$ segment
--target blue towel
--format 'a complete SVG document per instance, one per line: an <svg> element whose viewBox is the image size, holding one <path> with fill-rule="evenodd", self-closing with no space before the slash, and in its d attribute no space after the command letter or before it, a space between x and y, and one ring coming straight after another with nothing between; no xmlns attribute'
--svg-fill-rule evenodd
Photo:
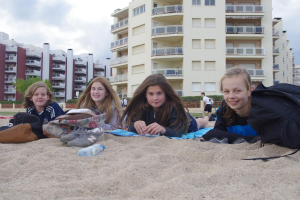
<svg viewBox="0 0 300 200"><path fill-rule="evenodd" d="M182 137L170 137L168 138L181 139L193 139L198 137L202 137L205 134L210 130L214 128L212 127L207 127L209 128L204 128L197 130L199 131L189 133L185 135L182 135ZM136 133L123 130L119 129L118 129L108 132L111 133L115 135L127 137L132 136L143 136ZM151 137L156 137L159 135L146 135L144 136Z"/></svg>

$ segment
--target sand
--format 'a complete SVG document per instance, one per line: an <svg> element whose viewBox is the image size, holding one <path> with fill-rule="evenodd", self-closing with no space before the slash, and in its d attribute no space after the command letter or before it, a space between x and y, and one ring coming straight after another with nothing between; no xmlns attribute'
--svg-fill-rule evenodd
<svg viewBox="0 0 300 200"><path fill-rule="evenodd" d="M32 142L20 144L0 144L0 199L299 199L300 193L300 153L291 156L268 161L245 161L240 159L246 158L283 155L293 150L273 145L267 145L261 149L260 142L252 144L237 144L233 145L204 142L199 142L199 139L191 140L179 140L162 137L151 138L147 137L120 137L105 133L105 139L101 142L106 148L103 154L93 157L77 157L77 152L81 149L68 147L57 139L44 139ZM1 125L6 124L8 120L0 120Z"/></svg>

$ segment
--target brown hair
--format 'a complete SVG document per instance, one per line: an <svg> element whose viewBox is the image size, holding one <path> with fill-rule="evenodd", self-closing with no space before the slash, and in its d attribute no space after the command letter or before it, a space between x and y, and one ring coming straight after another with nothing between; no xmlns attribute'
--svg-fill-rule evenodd
<svg viewBox="0 0 300 200"><path fill-rule="evenodd" d="M183 125L184 134L186 134L188 129L189 123L189 119L186 113L187 108L183 104L180 97L175 92L170 84L163 75L159 74L154 74L149 76L148 76L136 90L133 96L125 110L120 121L122 122L124 121L126 126L131 126L135 121L140 120L144 118L144 112L151 109L151 107L147 101L146 94L148 87L153 86L158 86L164 91L166 96L166 100L164 104L159 108L158 115L158 123L163 126L168 126L168 122L172 112L173 108L175 108L177 113L177 117L174 123L169 126L177 124L179 125L174 129L177 130Z"/></svg>
<svg viewBox="0 0 300 200"><path fill-rule="evenodd" d="M220 92L224 93L223 92L223 87L222 83L224 79L228 78L232 78L234 76L243 75L244 77L244 81L248 91L250 91L251 87L252 84L250 75L246 68L242 67L232 67L234 68L230 68L223 76L220 81ZM225 119L228 126L230 126L235 120L234 110L225 102L224 107L226 107L226 112L224 116ZM247 105L250 110L251 105L250 98L247 104Z"/></svg>
<svg viewBox="0 0 300 200"><path fill-rule="evenodd" d="M99 109L106 113L106 122L104 123L109 123L113 116L113 110L116 109L118 114L118 119L122 118L121 117L122 110L120 101L117 93L114 91L106 77L100 76L101 77L94 78L80 96L80 97L75 106L76 109L85 108L91 109L91 106L96 106L95 102L94 101L91 97L91 88L94 82L99 82L104 86L107 93L107 95L103 101L98 109Z"/></svg>
<svg viewBox="0 0 300 200"><path fill-rule="evenodd" d="M31 107L35 104L30 100L34 94L37 88L42 87L46 88L47 92L47 95L49 95L49 98L45 105L45 107L51 104L53 100L52 101L53 95L53 94L50 89L46 83L42 81L38 81L30 85L25 92L24 99L23 104L22 102L22 107L25 108Z"/></svg>

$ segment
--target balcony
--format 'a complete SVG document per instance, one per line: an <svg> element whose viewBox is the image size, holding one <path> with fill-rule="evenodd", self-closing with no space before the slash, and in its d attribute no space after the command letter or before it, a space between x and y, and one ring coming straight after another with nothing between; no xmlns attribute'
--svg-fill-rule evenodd
<svg viewBox="0 0 300 200"><path fill-rule="evenodd" d="M247 69L247 70L251 77L253 76L257 76L264 77L265 75L265 70L263 69Z"/></svg>
<svg viewBox="0 0 300 200"><path fill-rule="evenodd" d="M183 90L174 90L176 94L177 94L182 97L183 95Z"/></svg>
<svg viewBox="0 0 300 200"><path fill-rule="evenodd" d="M5 57L5 62L12 63L18 62L17 61L17 56L8 56L10 57Z"/></svg>
<svg viewBox="0 0 300 200"><path fill-rule="evenodd" d="M280 69L280 64L273 64L273 71L279 71Z"/></svg>
<svg viewBox="0 0 300 200"><path fill-rule="evenodd" d="M104 76L104 73L102 72L96 72L95 71L94 76L98 76L96 77L100 76Z"/></svg>
<svg viewBox="0 0 300 200"><path fill-rule="evenodd" d="M181 13L182 11L182 7L184 6L180 5L169 5L171 6L167 6L157 7L152 9L152 15L166 14L171 13Z"/></svg>
<svg viewBox="0 0 300 200"><path fill-rule="evenodd" d="M152 49L152 56L163 56L178 55L183 55L183 48L181 47L167 47L165 48L158 48Z"/></svg>
<svg viewBox="0 0 300 200"><path fill-rule="evenodd" d="M226 50L226 55L232 55L249 56L264 56L265 54L265 49L263 48L244 47L227 47Z"/></svg>
<svg viewBox="0 0 300 200"><path fill-rule="evenodd" d="M183 26L181 25L174 25L170 26L165 26L152 28L152 37L153 35L170 34L182 34L183 32Z"/></svg>
<svg viewBox="0 0 300 200"><path fill-rule="evenodd" d="M128 19L126 19L121 21L120 21L117 23L113 25L111 25L111 31L118 29L122 27L124 27L128 25Z"/></svg>
<svg viewBox="0 0 300 200"><path fill-rule="evenodd" d="M279 37L280 36L280 32L277 30L272 30L272 36Z"/></svg>
<svg viewBox="0 0 300 200"><path fill-rule="evenodd" d="M128 79L128 75L127 74L123 74L121 75L111 76L110 78L110 82L113 83L127 81Z"/></svg>
<svg viewBox="0 0 300 200"><path fill-rule="evenodd" d="M275 85L279 84L281 82L278 80L274 80L273 83Z"/></svg>
<svg viewBox="0 0 300 200"><path fill-rule="evenodd" d="M65 92L53 92L53 95L56 97L65 97Z"/></svg>
<svg viewBox="0 0 300 200"><path fill-rule="evenodd" d="M163 69L156 69L152 70L152 74L161 74L167 77L177 77L175 76L179 77L177 76L182 77L183 75L183 69L181 68L167 68Z"/></svg>
<svg viewBox="0 0 300 200"><path fill-rule="evenodd" d="M294 85L300 86L300 81L294 81Z"/></svg>
<svg viewBox="0 0 300 200"><path fill-rule="evenodd" d="M226 26L226 34L263 34L264 32L264 27L260 26Z"/></svg>
<svg viewBox="0 0 300 200"><path fill-rule="evenodd" d="M26 56L28 57L32 57L41 58L42 54L40 51L32 50L26 50Z"/></svg>
<svg viewBox="0 0 300 200"><path fill-rule="evenodd" d="M280 51L279 47L273 47L273 53L278 54L280 53Z"/></svg>
<svg viewBox="0 0 300 200"><path fill-rule="evenodd" d="M95 63L94 68L100 70L98 69L103 69L104 71L105 66L102 64L96 64Z"/></svg>
<svg viewBox="0 0 300 200"><path fill-rule="evenodd" d="M227 13L264 13L264 6L262 5L226 5L226 8L225 9Z"/></svg>
<svg viewBox="0 0 300 200"><path fill-rule="evenodd" d="M8 89L4 89L4 93L7 94L16 94L16 90L13 88L6 88Z"/></svg>
<svg viewBox="0 0 300 200"><path fill-rule="evenodd" d="M52 88L61 89L65 89L65 83L53 83L52 86Z"/></svg>
<svg viewBox="0 0 300 200"><path fill-rule="evenodd" d="M63 74L58 74L60 73L56 74L52 74L52 80L65 80L65 75Z"/></svg>
<svg viewBox="0 0 300 200"><path fill-rule="evenodd" d="M300 73L300 69L294 69L294 73Z"/></svg>
<svg viewBox="0 0 300 200"><path fill-rule="evenodd" d="M41 67L41 61L33 60L26 60L26 66L35 67Z"/></svg>
<svg viewBox="0 0 300 200"><path fill-rule="evenodd" d="M110 65L117 65L123 63L127 63L128 61L128 56L121 56L123 57L118 57L111 60L110 61Z"/></svg>
<svg viewBox="0 0 300 200"><path fill-rule="evenodd" d="M117 41L111 43L111 48L112 48L126 44L128 44L128 37L126 37L119 40L115 40Z"/></svg>
<svg viewBox="0 0 300 200"><path fill-rule="evenodd" d="M35 70L26 70L25 73L26 76L41 76L41 71Z"/></svg>
<svg viewBox="0 0 300 200"><path fill-rule="evenodd" d="M18 50L18 46L6 46L6 47L5 51L8 52L17 52Z"/></svg>
<svg viewBox="0 0 300 200"><path fill-rule="evenodd" d="M5 78L5 83L10 83L15 82L16 77L9 77Z"/></svg>
<svg viewBox="0 0 300 200"><path fill-rule="evenodd" d="M75 82L80 83L86 83L86 77L76 77L74 80Z"/></svg>
<svg viewBox="0 0 300 200"><path fill-rule="evenodd" d="M52 67L53 70L58 71L65 71L65 67L66 69L65 65L59 64L53 64Z"/></svg>
<svg viewBox="0 0 300 200"><path fill-rule="evenodd" d="M82 91L86 89L86 86L84 85L75 85L74 88L74 90Z"/></svg>
<svg viewBox="0 0 300 200"><path fill-rule="evenodd" d="M16 73L16 67L5 67L5 72L8 73Z"/></svg>
<svg viewBox="0 0 300 200"><path fill-rule="evenodd" d="M84 61L79 58L80 59L75 59L75 65L79 66L83 66L86 67L87 65L87 61Z"/></svg>
<svg viewBox="0 0 300 200"><path fill-rule="evenodd" d="M60 62L66 62L66 57L61 55L57 55L53 54L52 59L53 61Z"/></svg>
<svg viewBox="0 0 300 200"><path fill-rule="evenodd" d="M86 69L78 68L76 70L75 68L75 73L80 74L86 74Z"/></svg>
<svg viewBox="0 0 300 200"><path fill-rule="evenodd" d="M296 80L300 80L300 75L293 75L294 79Z"/></svg>
<svg viewBox="0 0 300 200"><path fill-rule="evenodd" d="M6 97L4 97L4 101L16 101L16 98Z"/></svg>

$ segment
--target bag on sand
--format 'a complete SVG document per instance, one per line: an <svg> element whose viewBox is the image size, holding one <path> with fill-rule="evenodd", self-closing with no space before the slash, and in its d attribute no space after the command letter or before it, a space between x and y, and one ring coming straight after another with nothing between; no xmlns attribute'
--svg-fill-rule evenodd
<svg viewBox="0 0 300 200"><path fill-rule="evenodd" d="M104 113L105 114L96 115L99 114L92 111L93 110L85 109L74 109L76 110L71 110L67 113L64 115L59 116L52 121L48 122L48 124L44 124L43 127L43 134L48 137L57 137L59 138L67 134L74 129L75 126L80 126L89 129L93 129L100 126L105 123L106 118L106 114Z"/></svg>
<svg viewBox="0 0 300 200"><path fill-rule="evenodd" d="M20 112L18 113L13 116L13 117L15 117L8 122L13 123L13 126L20 124L22 124L29 123L29 124L37 122L35 123L41 123L40 120L40 118L32 114L24 112Z"/></svg>
<svg viewBox="0 0 300 200"><path fill-rule="evenodd" d="M298 86L282 83L270 87L266 87L262 84L258 85L255 90L251 94L251 106L248 118L248 122L251 126L261 137L262 143L272 143L293 149L300 149L300 87Z"/></svg>

